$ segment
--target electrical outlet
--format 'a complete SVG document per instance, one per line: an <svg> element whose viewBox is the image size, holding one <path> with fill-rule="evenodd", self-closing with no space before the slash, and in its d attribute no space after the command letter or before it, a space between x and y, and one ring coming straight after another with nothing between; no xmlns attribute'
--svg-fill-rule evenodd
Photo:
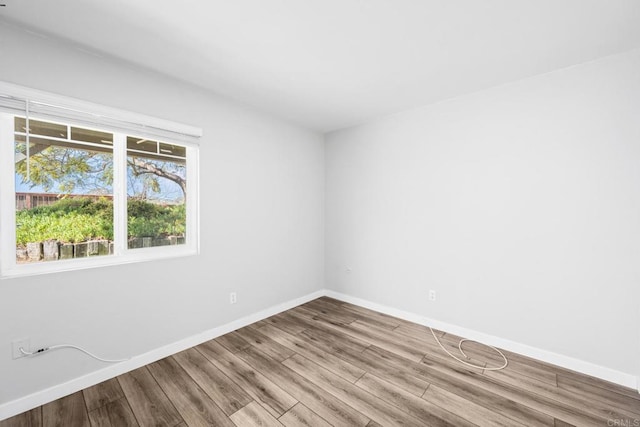
<svg viewBox="0 0 640 427"><path fill-rule="evenodd" d="M428 296L429 300L432 301L436 301L436 291L434 290L430 290Z"/></svg>
<svg viewBox="0 0 640 427"><path fill-rule="evenodd" d="M13 341L12 344L12 358L15 359L20 358L26 356L24 354L20 352L20 348L22 348L26 351L30 351L30 339L28 338L24 338L22 339L18 339Z"/></svg>
<svg viewBox="0 0 640 427"><path fill-rule="evenodd" d="M237 300L237 296L236 292L231 292L229 295L229 300L230 304L236 304Z"/></svg>

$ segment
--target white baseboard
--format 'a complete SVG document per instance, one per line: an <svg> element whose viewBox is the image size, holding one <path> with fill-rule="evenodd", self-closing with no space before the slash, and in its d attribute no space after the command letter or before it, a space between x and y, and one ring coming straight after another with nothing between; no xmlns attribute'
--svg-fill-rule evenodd
<svg viewBox="0 0 640 427"><path fill-rule="evenodd" d="M75 379L0 405L0 421L60 398L154 362L212 339L279 313L290 309L325 295L325 291L321 290L260 311L215 328L206 331L137 356L127 361L115 364Z"/></svg>
<svg viewBox="0 0 640 427"><path fill-rule="evenodd" d="M336 299L426 326L430 326L436 329L500 348L529 357L598 378L640 391L640 378L633 375L567 356L548 351L455 325L435 320L413 313L401 310L359 298L333 291L327 290L325 295Z"/></svg>

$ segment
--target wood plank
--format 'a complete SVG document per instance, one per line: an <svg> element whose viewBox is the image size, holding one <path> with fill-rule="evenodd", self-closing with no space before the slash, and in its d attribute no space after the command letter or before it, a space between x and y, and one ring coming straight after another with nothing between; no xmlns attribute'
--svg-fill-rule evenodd
<svg viewBox="0 0 640 427"><path fill-rule="evenodd" d="M391 403L405 412L423 421L425 425L434 426L473 426L476 425L448 411L421 398L411 394L400 388L371 374L367 373L355 384L372 394L386 401Z"/></svg>
<svg viewBox="0 0 640 427"><path fill-rule="evenodd" d="M407 327L416 326L421 326L409 321L393 316L349 303L342 302L342 307L352 313L363 315L360 319L366 321L366 319L371 318L377 320L374 323L382 322L387 324L387 327L395 324L399 327L403 326ZM441 331L435 330L437 333Z"/></svg>
<svg viewBox="0 0 640 427"><path fill-rule="evenodd" d="M106 406L103 406L89 412L88 414L90 421L90 425L93 427L113 427Z"/></svg>
<svg viewBox="0 0 640 427"><path fill-rule="evenodd" d="M267 336L297 353L306 357L351 382L356 382L365 372L365 371L338 357L324 351L308 340L288 334L275 327L268 325L260 329Z"/></svg>
<svg viewBox="0 0 640 427"><path fill-rule="evenodd" d="M210 362L207 358L194 348L192 348L172 356L178 363L225 413L228 416L250 403L253 399L221 371Z"/></svg>
<svg viewBox="0 0 640 427"><path fill-rule="evenodd" d="M181 367L173 357L169 357L148 365L149 370L165 393L173 403L185 422L189 425L211 425L231 427L233 424L226 415Z"/></svg>
<svg viewBox="0 0 640 427"><path fill-rule="evenodd" d="M330 304L326 304L319 300L315 300L299 306L315 313L319 316L323 318L329 319L334 322L338 322L344 324L348 324L354 322L358 318L356 316L345 311Z"/></svg>
<svg viewBox="0 0 640 427"><path fill-rule="evenodd" d="M403 323L393 330L397 333L410 336L432 336L431 332L428 326L412 323ZM434 331L439 338L443 336L446 332L438 330L434 328Z"/></svg>
<svg viewBox="0 0 640 427"><path fill-rule="evenodd" d="M118 400L124 397L124 394L116 378L111 379L103 382L83 390L84 397L88 411L90 412L107 404Z"/></svg>
<svg viewBox="0 0 640 427"><path fill-rule="evenodd" d="M451 412L456 413L470 421L477 420L482 420L483 426L500 426L504 427L525 426L525 425L486 408L471 401L449 392L432 384L422 397L424 399Z"/></svg>
<svg viewBox="0 0 640 427"><path fill-rule="evenodd" d="M343 304L342 309L353 315L358 319L372 325L391 330L395 330L399 326L404 324L403 320L376 312L371 310L365 309L349 304Z"/></svg>
<svg viewBox="0 0 640 427"><path fill-rule="evenodd" d="M224 373L266 409L274 418L278 418L295 405L298 401L259 372L254 369L241 359L236 356L214 341L209 341L196 347L199 351Z"/></svg>
<svg viewBox="0 0 640 427"><path fill-rule="evenodd" d="M414 362L420 362L427 352L424 348L418 341L407 338L401 341L391 339L388 331L381 330L357 321L349 325L327 325L332 329L354 338L385 349Z"/></svg>
<svg viewBox="0 0 640 427"><path fill-rule="evenodd" d="M287 313L294 317L300 322L306 323L310 326L317 326L318 324L327 325L344 325L344 323L337 320L332 319L331 317L322 315L315 311L309 309L303 306L298 306Z"/></svg>
<svg viewBox="0 0 640 427"><path fill-rule="evenodd" d="M544 387L553 390L557 390L557 385L556 374L552 372L546 372L550 375L539 375L535 372L537 368L529 368L523 367L520 363L509 360L509 364L506 369L495 371L485 371L486 374L498 379L504 377L510 377L514 381L519 381L528 384L532 383L535 384L544 384ZM491 365L496 367L496 364Z"/></svg>
<svg viewBox="0 0 640 427"><path fill-rule="evenodd" d="M297 427L301 426L314 427L333 427L329 423L301 403L298 403L279 419L280 423L287 427Z"/></svg>
<svg viewBox="0 0 640 427"><path fill-rule="evenodd" d="M423 363L415 364L399 358L392 353L387 352L388 360L399 369L406 369L421 378L445 389L455 386L460 390L469 389L474 391L483 390L494 394L516 403L522 408L527 408L534 411L581 425L601 425L605 418L585 414L584 408L578 409L572 406L563 404L551 399L535 394L516 385L507 384L495 381L485 375L459 368L444 367L435 365L428 366ZM371 351L380 353L381 349L372 348Z"/></svg>
<svg viewBox="0 0 640 427"><path fill-rule="evenodd" d="M554 386L557 384L556 373L541 364L523 363L522 358L508 355L505 350L500 349L505 355L509 362L507 371L513 375L520 376L526 376L548 384ZM476 342L468 341L463 344L464 352L474 359L486 362L488 367L497 367L503 365L503 358L491 348ZM458 353L458 345L461 338L448 333L439 339L445 347L454 354ZM495 371L498 372L506 372L504 371Z"/></svg>
<svg viewBox="0 0 640 427"><path fill-rule="evenodd" d="M338 356L367 372L372 373L381 378L399 387L408 392L420 397L429 386L429 382L403 370L400 370L390 364L382 357L374 353L366 351L360 353L347 351L343 351Z"/></svg>
<svg viewBox="0 0 640 427"><path fill-rule="evenodd" d="M580 397L589 402L597 402L605 407L615 408L617 413L624 415L629 418L640 420L640 400L621 394L582 382L576 380L572 378L559 374L558 377L558 388L571 394Z"/></svg>
<svg viewBox="0 0 640 427"><path fill-rule="evenodd" d="M241 427L282 427L282 424L276 419L262 406L258 404L254 401L232 415L231 419L236 426Z"/></svg>
<svg viewBox="0 0 640 427"><path fill-rule="evenodd" d="M63 426L67 426L71 425L79 427L89 427L90 423L82 392L75 393L54 401L42 406L42 421L43 427Z"/></svg>
<svg viewBox="0 0 640 427"><path fill-rule="evenodd" d="M275 360L268 357L254 348L250 348L238 355L243 359L273 381L281 385L298 400L331 424L336 427L365 427L370 420L362 414L334 396L330 394L302 376L294 372Z"/></svg>
<svg viewBox="0 0 640 427"><path fill-rule="evenodd" d="M483 346L479 343L467 341L463 343L463 355L458 347L459 341L445 338L449 334L445 334L438 338L443 347L452 354L462 360L475 365L485 367L498 367L504 365L504 359L496 352ZM436 358L440 359L444 362L460 364L456 361L440 347L430 332L427 336L422 336L420 340L427 348L427 354L432 358Z"/></svg>
<svg viewBox="0 0 640 427"><path fill-rule="evenodd" d="M414 325L426 329L419 332L411 332L408 327L404 329L410 332L404 332L398 328L394 330L391 336L395 339L403 342L408 341L412 345L420 347L425 354L426 363L434 363L453 366L457 367L462 365L445 352L438 344L430 330L419 325ZM484 368L487 364L487 359L494 360L493 353L491 357L487 357L483 354L478 357L469 357L465 358L459 351L456 343L454 347L445 341L441 342L451 353L468 362ZM437 336L442 332L434 330ZM500 358L501 365L504 361ZM378 330L379 333L385 332ZM493 366L498 365L494 362ZM467 356L471 355L467 352Z"/></svg>
<svg viewBox="0 0 640 427"><path fill-rule="evenodd" d="M0 421L0 427L42 427L42 407L40 406L33 409L22 413L7 419Z"/></svg>
<svg viewBox="0 0 640 427"><path fill-rule="evenodd" d="M502 349L501 349L507 358L512 366L520 366L529 367L529 369L535 372L546 372L549 374L554 374L572 372L561 367L525 356ZM536 378L537 379L550 384L554 383L551 381L546 381L540 378ZM535 378L534 375L526 374ZM518 368L518 372L522 369ZM588 378L585 374L584 378Z"/></svg>
<svg viewBox="0 0 640 427"><path fill-rule="evenodd" d="M323 296L316 299L326 304L330 304L334 306L336 308L343 308L344 304L348 304L341 301L339 300L331 297L325 296Z"/></svg>
<svg viewBox="0 0 640 427"><path fill-rule="evenodd" d="M417 325L410 326L402 325L393 331L395 337L399 340L403 340L408 337L413 340L418 345L422 345L427 356L431 359L444 364L459 364L439 346L428 327ZM478 355L472 352L466 352L467 358L460 354L457 341L454 345L441 339L447 334L441 331L434 330L434 332L445 348L450 352L460 358L476 365L484 367L491 362L492 366L501 365L504 359L500 358L499 363L495 361L495 357L500 355L491 354L489 357L484 354Z"/></svg>
<svg viewBox="0 0 640 427"><path fill-rule="evenodd" d="M248 328L244 328L236 331L240 336L252 345L276 360L281 361L293 355L295 352L270 338L262 333Z"/></svg>
<svg viewBox="0 0 640 427"><path fill-rule="evenodd" d="M592 386L600 388L606 391L609 391L627 396L640 401L640 394L637 390L630 388L601 379L589 376L573 371L552 365L550 369L555 369L556 375L561 375L566 378L570 378L576 381L582 382Z"/></svg>
<svg viewBox="0 0 640 427"><path fill-rule="evenodd" d="M432 351L427 352L421 361L423 364L441 367L449 367L452 369L462 369L473 372L480 373L484 372L487 365L485 361L476 359L464 358L461 354L459 358L460 360L464 360L474 365L473 367L471 366L465 365L454 359L439 348ZM451 353L455 355L457 352L455 353Z"/></svg>
<svg viewBox="0 0 640 427"><path fill-rule="evenodd" d="M308 379L373 420L383 425L425 426L423 422L405 413L396 407L374 396L360 388L299 355L295 355L281 363Z"/></svg>
<svg viewBox="0 0 640 427"><path fill-rule="evenodd" d="M458 395L459 396L483 406L494 412L500 413L519 422L529 426L548 426L553 424L553 417L544 413L532 409L528 406L512 400L487 390L469 386L465 382L452 381L446 385L440 384L443 388Z"/></svg>
<svg viewBox="0 0 640 427"><path fill-rule="evenodd" d="M241 351L248 347L251 344L248 342L240 335L235 331L231 332L216 338L215 340L231 352L234 353Z"/></svg>
<svg viewBox="0 0 640 427"><path fill-rule="evenodd" d="M615 406L606 404L592 398L587 398L581 394L572 392L537 380L532 378L503 371L487 371L485 376L495 379L497 384L508 384L514 387L528 392L530 396L541 396L567 408L581 408L584 413L603 420L610 419L619 419L627 417L636 417L634 415L619 409ZM556 417L567 421L557 414Z"/></svg>
<svg viewBox="0 0 640 427"><path fill-rule="evenodd" d="M311 327L302 332L300 336L304 336L312 340L315 344L321 348L325 348L327 352L334 353L341 353L345 351L354 352L362 352L372 344L366 342L334 330L324 328L321 326L319 327Z"/></svg>
<svg viewBox="0 0 640 427"><path fill-rule="evenodd" d="M504 359L496 352L487 346L475 341L465 341L463 344L463 350L468 357L486 362L490 366L500 366L504 363ZM446 333L438 338L441 344L449 351L454 354L458 355L460 352L458 347L461 340L466 339L450 333ZM428 338L437 346L437 344L429 332ZM555 383L555 374L550 374L552 382Z"/></svg>
<svg viewBox="0 0 640 427"><path fill-rule="evenodd" d="M139 425L125 397L118 400L110 402L94 410L89 412L89 416L92 427L136 427Z"/></svg>
<svg viewBox="0 0 640 427"><path fill-rule="evenodd" d="M288 312L284 312L277 315L271 316L262 322L270 324L288 333L295 335L300 333L305 330L307 326L301 323L294 317Z"/></svg>
<svg viewBox="0 0 640 427"><path fill-rule="evenodd" d="M376 347L373 347L365 352L375 354L385 362L387 366L425 380L431 380L435 384L466 399L484 406L489 409L506 415L527 425L534 426L547 426L553 424L553 417L538 410L534 410L527 405L514 400L488 389L473 386L467 382L467 376L479 375L471 371L466 371L462 368L456 370L440 369L422 363L418 364L410 363L392 353Z"/></svg>
<svg viewBox="0 0 640 427"><path fill-rule="evenodd" d="M139 424L143 426L151 425L172 427L184 420L182 418L145 366L118 377L118 380L136 418Z"/></svg>

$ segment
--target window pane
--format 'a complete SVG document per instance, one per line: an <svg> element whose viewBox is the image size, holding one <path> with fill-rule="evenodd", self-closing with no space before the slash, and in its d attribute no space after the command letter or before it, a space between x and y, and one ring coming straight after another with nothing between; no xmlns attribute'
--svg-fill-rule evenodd
<svg viewBox="0 0 640 427"><path fill-rule="evenodd" d="M158 142L149 140L143 138L127 137L127 149L131 151L140 151L144 152L157 153L158 146Z"/></svg>
<svg viewBox="0 0 640 427"><path fill-rule="evenodd" d="M62 138L66 139L68 136L68 129L66 125L35 120L31 119L29 122L30 135L47 136L57 138ZM26 118L18 117L15 120L15 129L16 133L27 133L26 122Z"/></svg>
<svg viewBox="0 0 640 427"><path fill-rule="evenodd" d="M67 138L67 126L40 121L30 120L30 131L42 136L30 135L27 151L26 119L17 117L15 121L15 136L14 155L15 159L16 261L20 263L51 261L113 254L113 158L111 146L96 146ZM75 128L83 135L92 135L95 131ZM103 137L113 139L111 134L101 133Z"/></svg>
<svg viewBox="0 0 640 427"><path fill-rule="evenodd" d="M145 140L141 138L127 137L127 168L128 248L133 249L147 247L176 245L185 244L186 228L186 165L184 155L186 151L185 147L159 142ZM182 153L182 157L175 156L173 152Z"/></svg>
<svg viewBox="0 0 640 427"><path fill-rule="evenodd" d="M159 143L159 153L164 155L178 157L182 158L186 158L186 147L170 144L163 143Z"/></svg>
<svg viewBox="0 0 640 427"><path fill-rule="evenodd" d="M99 131L80 128L75 127L71 127L71 139L78 141L82 141L91 143L104 145L111 146L113 145L113 134L108 133Z"/></svg>

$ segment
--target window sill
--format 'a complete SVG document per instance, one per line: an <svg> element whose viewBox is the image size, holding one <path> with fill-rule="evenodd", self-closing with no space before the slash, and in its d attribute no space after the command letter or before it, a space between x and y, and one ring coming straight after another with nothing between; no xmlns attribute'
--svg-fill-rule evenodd
<svg viewBox="0 0 640 427"><path fill-rule="evenodd" d="M1 280L55 273L74 271L99 267L103 267L150 261L199 255L199 251L191 247L177 248L174 246L170 247L142 248L128 251L124 254L120 255L109 255L79 259L52 261L46 261L34 263L16 265L9 268L3 269L0 275Z"/></svg>

